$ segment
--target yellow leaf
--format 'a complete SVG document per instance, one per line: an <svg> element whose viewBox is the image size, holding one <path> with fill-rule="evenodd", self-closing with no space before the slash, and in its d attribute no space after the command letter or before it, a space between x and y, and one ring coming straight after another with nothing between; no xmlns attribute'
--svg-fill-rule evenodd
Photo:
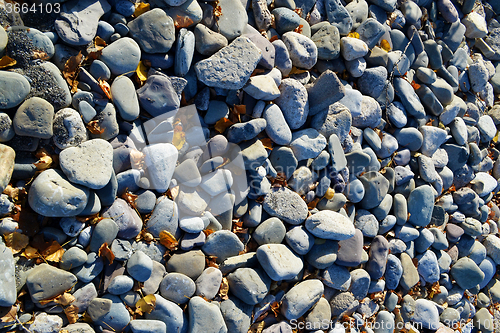
<svg viewBox="0 0 500 333"><path fill-rule="evenodd" d="M53 161L51 157L47 155L40 158L38 162L33 163L39 171L49 169L52 164Z"/></svg>
<svg viewBox="0 0 500 333"><path fill-rule="evenodd" d="M387 52L389 52L391 49L390 43L385 39L383 39L380 44L381 48Z"/></svg>
<svg viewBox="0 0 500 333"><path fill-rule="evenodd" d="M217 122L214 127L217 132L222 133L229 127L233 125L234 123L228 119L227 118L223 118L218 121Z"/></svg>
<svg viewBox="0 0 500 333"><path fill-rule="evenodd" d="M298 67L293 66L291 71L290 71L289 75L296 74L301 74L307 72L307 70L301 69L296 68Z"/></svg>
<svg viewBox="0 0 500 333"><path fill-rule="evenodd" d="M33 259L39 257L38 250L35 248L28 245L22 255L28 259Z"/></svg>
<svg viewBox="0 0 500 333"><path fill-rule="evenodd" d="M360 37L359 33L355 32L351 32L346 36L348 37L355 38L359 39Z"/></svg>
<svg viewBox="0 0 500 333"><path fill-rule="evenodd" d="M89 131L93 134L98 135L103 133L104 132L104 128L101 128L100 125L100 121L98 120L92 120L94 121L90 121L86 126Z"/></svg>
<svg viewBox="0 0 500 333"><path fill-rule="evenodd" d="M140 3L135 3L135 11L133 15L133 16L137 18L139 16L150 10L150 5L149 3L145 3L139 2Z"/></svg>
<svg viewBox="0 0 500 333"><path fill-rule="evenodd" d="M17 306L13 305L10 309L4 308L0 310L0 316L1 314L0 321L2 323L8 323L16 321L17 311Z"/></svg>
<svg viewBox="0 0 500 333"><path fill-rule="evenodd" d="M162 230L160 233L160 243L166 247L170 250L173 250L177 248L178 244L178 242L174 236L169 232L165 230Z"/></svg>
<svg viewBox="0 0 500 333"><path fill-rule="evenodd" d="M54 300L54 302L61 305L66 306L74 302L76 299L74 296L66 292L65 292Z"/></svg>
<svg viewBox="0 0 500 333"><path fill-rule="evenodd" d="M6 68L12 66L14 66L17 62L17 61L7 56L3 56L0 60L0 69Z"/></svg>
<svg viewBox="0 0 500 333"><path fill-rule="evenodd" d="M14 254L21 252L22 250L28 246L29 242L29 237L25 235L20 233L15 232L13 233L5 234L4 237L6 246L11 249Z"/></svg>
<svg viewBox="0 0 500 333"><path fill-rule="evenodd" d="M492 140L494 143L497 143L499 139L500 131L497 131L496 135L495 136Z"/></svg>
<svg viewBox="0 0 500 333"><path fill-rule="evenodd" d="M147 79L147 75L148 69L144 63L143 61L140 61L136 69L136 72L137 76L141 82L141 84L145 82Z"/></svg>
<svg viewBox="0 0 500 333"><path fill-rule="evenodd" d="M99 79L98 82L101 89L105 94L108 99L112 99L111 90L110 86L106 81Z"/></svg>
<svg viewBox="0 0 500 333"><path fill-rule="evenodd" d="M14 202L18 201L19 197L19 192L20 192L19 188L15 188L13 187L9 184L4 190L3 193L8 195Z"/></svg>
<svg viewBox="0 0 500 333"><path fill-rule="evenodd" d="M99 257L104 257L108 260L109 264L112 264L114 260L115 256L113 252L109 249L108 244L105 242L99 249L98 253Z"/></svg>
<svg viewBox="0 0 500 333"><path fill-rule="evenodd" d="M174 134L172 142L173 145L179 150L182 148L186 141L185 137L185 133L180 125L177 125L174 130Z"/></svg>
<svg viewBox="0 0 500 333"><path fill-rule="evenodd" d="M65 251L57 241L52 241L52 242L41 254L47 261L56 262L60 262L61 259Z"/></svg>
<svg viewBox="0 0 500 333"><path fill-rule="evenodd" d="M140 316L144 313L150 313L155 309L156 303L156 298L154 295L150 294L140 299L136 304L136 311Z"/></svg>
<svg viewBox="0 0 500 333"><path fill-rule="evenodd" d="M221 299L226 300L228 299L228 295L229 287L228 281L226 277L225 276L222 280L219 290L219 294L221 298Z"/></svg>

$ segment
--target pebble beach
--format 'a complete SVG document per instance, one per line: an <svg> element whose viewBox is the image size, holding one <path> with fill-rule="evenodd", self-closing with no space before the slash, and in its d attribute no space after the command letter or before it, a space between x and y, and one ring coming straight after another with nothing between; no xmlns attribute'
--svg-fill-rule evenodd
<svg viewBox="0 0 500 333"><path fill-rule="evenodd" d="M20 2L0 1L0 333L113 333L500 333L500 221L500 131L500 0L44 0Z"/></svg>

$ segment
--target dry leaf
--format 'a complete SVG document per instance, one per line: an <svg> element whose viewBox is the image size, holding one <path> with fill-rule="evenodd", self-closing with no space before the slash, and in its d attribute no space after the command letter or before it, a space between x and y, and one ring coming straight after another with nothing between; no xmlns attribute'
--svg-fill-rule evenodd
<svg viewBox="0 0 500 333"><path fill-rule="evenodd" d="M38 250L35 248L29 245L28 245L25 250L22 254L22 256L26 257L28 259L34 259L38 257L39 257Z"/></svg>
<svg viewBox="0 0 500 333"><path fill-rule="evenodd" d="M39 171L45 170L49 168L52 165L53 161L51 156L43 156L37 162L33 163Z"/></svg>
<svg viewBox="0 0 500 333"><path fill-rule="evenodd" d="M96 120L89 122L86 126L89 131L93 134L98 135L103 133L104 132L104 128L101 128L99 122L99 120Z"/></svg>
<svg viewBox="0 0 500 333"><path fill-rule="evenodd" d="M115 256L111 250L109 248L107 243L106 242L100 246L98 253L99 257L103 257L107 259L108 260L109 264L112 264L114 260Z"/></svg>
<svg viewBox="0 0 500 333"><path fill-rule="evenodd" d="M214 127L217 132L219 133L223 133L226 129L234 124L233 122L228 119L224 117L218 121L216 123Z"/></svg>
<svg viewBox="0 0 500 333"><path fill-rule="evenodd" d="M228 295L229 287L228 281L226 277L225 276L222 280L219 290L219 295L223 301L228 299Z"/></svg>
<svg viewBox="0 0 500 333"><path fill-rule="evenodd" d="M176 16L174 19L174 24L177 29L184 28L186 28L194 24L194 22L190 17L182 15L183 16L177 15Z"/></svg>
<svg viewBox="0 0 500 333"><path fill-rule="evenodd" d="M141 152L135 149L132 149L130 152L130 157L132 168L137 169L143 169L145 155Z"/></svg>
<svg viewBox="0 0 500 333"><path fill-rule="evenodd" d="M355 32L351 32L346 36L348 37L355 38L359 39L360 37L359 33Z"/></svg>
<svg viewBox="0 0 500 333"><path fill-rule="evenodd" d="M56 299L55 298L54 302L63 306L66 306L74 302L76 299L73 295L66 292L65 292Z"/></svg>
<svg viewBox="0 0 500 333"><path fill-rule="evenodd" d="M0 60L0 69L1 69L13 66L17 63L17 61L7 56L3 56Z"/></svg>
<svg viewBox="0 0 500 333"><path fill-rule="evenodd" d="M270 306L271 311L273 312L275 317L279 317L278 316L280 312L280 305L282 305L278 302L277 301L273 302Z"/></svg>
<svg viewBox="0 0 500 333"><path fill-rule="evenodd" d="M143 61L140 61L136 69L136 74L138 78L140 81L141 86L147 79L147 75L148 69L144 63Z"/></svg>
<svg viewBox="0 0 500 333"><path fill-rule="evenodd" d="M215 256L209 256L207 257L206 258L206 267L210 267L219 268L219 266L216 262L217 257Z"/></svg>
<svg viewBox="0 0 500 333"><path fill-rule="evenodd" d="M248 333L261 333L263 330L265 326L265 322L264 321L260 321L262 322L255 323L251 325L248 331Z"/></svg>
<svg viewBox="0 0 500 333"><path fill-rule="evenodd" d="M293 66L291 71L290 71L289 75L296 74L301 74L307 72L307 70L301 69L296 68L298 67Z"/></svg>
<svg viewBox="0 0 500 333"><path fill-rule="evenodd" d="M166 247L170 250L174 250L177 248L178 244L178 242L174 236L169 232L165 230L162 230L160 233L160 243Z"/></svg>
<svg viewBox="0 0 500 333"><path fill-rule="evenodd" d="M442 293L441 292L439 282L436 282L431 286L429 295L429 299L433 298L434 295Z"/></svg>
<svg viewBox="0 0 500 333"><path fill-rule="evenodd" d="M204 229L203 232L207 237L211 234L215 232L214 230L210 229Z"/></svg>
<svg viewBox="0 0 500 333"><path fill-rule="evenodd" d="M121 198L125 200L129 205L135 208L136 207L135 202L138 196L138 195L133 194L127 191L126 190L124 194L122 194Z"/></svg>
<svg viewBox="0 0 500 333"><path fill-rule="evenodd" d="M12 250L13 254L19 253L20 252L29 245L29 237L25 235L20 233L15 232L13 233L5 234L4 237L6 246Z"/></svg>
<svg viewBox="0 0 500 333"><path fill-rule="evenodd" d="M77 306L75 305L70 305L64 309L64 313L65 313L69 323L72 324L76 323L78 319L78 314L79 310ZM64 331L60 331L60 333L62 332Z"/></svg>
<svg viewBox="0 0 500 333"><path fill-rule="evenodd" d="M133 16L137 18L138 17L146 12L150 10L150 5L149 3L145 3L139 2L140 3L135 3L135 11L133 15Z"/></svg>
<svg viewBox="0 0 500 333"><path fill-rule="evenodd" d="M234 109L233 110L236 114L241 115L247 114L246 113L246 105L234 105Z"/></svg>
<svg viewBox="0 0 500 333"><path fill-rule="evenodd" d="M414 90L418 90L420 87L421 86L414 81L412 81L411 83L411 87L412 86Z"/></svg>
<svg viewBox="0 0 500 333"><path fill-rule="evenodd" d="M108 99L112 99L111 88L109 84L105 81L101 79L99 79L98 82L99 86L104 93Z"/></svg>
<svg viewBox="0 0 500 333"><path fill-rule="evenodd" d="M72 93L76 92L78 83L77 79L81 64L83 59L83 55L81 51L78 54L78 55L70 57L66 62L62 74L65 79L71 88Z"/></svg>
<svg viewBox="0 0 500 333"><path fill-rule="evenodd" d="M387 52L389 52L391 49L390 43L385 39L383 39L380 44L381 48Z"/></svg>
<svg viewBox="0 0 500 333"><path fill-rule="evenodd" d="M301 34L303 30L303 25L301 24L293 31L300 34Z"/></svg>
<svg viewBox="0 0 500 333"><path fill-rule="evenodd" d="M271 150L273 149L273 144L274 144L272 140L269 138L264 138L260 140L264 147L265 148Z"/></svg>
<svg viewBox="0 0 500 333"><path fill-rule="evenodd" d="M174 130L174 134L172 142L173 145L179 150L182 148L186 141L185 137L185 133L183 130L181 125L176 125Z"/></svg>
<svg viewBox="0 0 500 333"><path fill-rule="evenodd" d="M155 309L156 303L156 298L155 296L151 294L144 297L139 300L136 304L136 311L139 315L143 315L145 313L150 313Z"/></svg>
<svg viewBox="0 0 500 333"><path fill-rule="evenodd" d="M16 321L17 311L17 306L13 305L7 312L5 312L2 310L0 313L3 316L1 317L0 318L0 322L3 323L10 323ZM4 308L5 310L6 311L8 309Z"/></svg>
<svg viewBox="0 0 500 333"><path fill-rule="evenodd" d="M13 187L9 184L4 190L3 193L7 195L15 202L19 200L19 192L20 192L19 188L15 188Z"/></svg>
<svg viewBox="0 0 500 333"><path fill-rule="evenodd" d="M45 260L53 262L60 262L61 259L65 251L58 242L54 240L44 251L40 253L45 259Z"/></svg>
<svg viewBox="0 0 500 333"><path fill-rule="evenodd" d="M94 40L94 44L95 48L99 51L103 49L103 48L107 46L106 42L100 37L98 36L96 36Z"/></svg>

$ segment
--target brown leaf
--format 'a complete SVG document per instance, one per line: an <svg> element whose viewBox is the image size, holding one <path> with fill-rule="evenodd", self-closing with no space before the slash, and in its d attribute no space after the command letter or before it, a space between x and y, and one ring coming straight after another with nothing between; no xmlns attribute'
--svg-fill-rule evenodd
<svg viewBox="0 0 500 333"><path fill-rule="evenodd" d="M108 245L106 242L100 246L98 253L99 257L103 257L107 259L110 265L111 264L112 264L114 260L115 256L113 252L109 249Z"/></svg>
<svg viewBox="0 0 500 333"><path fill-rule="evenodd" d="M215 130L219 133L223 133L226 129L234 124L233 122L228 119L224 117L218 121L216 123L214 126Z"/></svg>
<svg viewBox="0 0 500 333"><path fill-rule="evenodd" d="M214 230L210 229L204 229L203 232L207 237L211 234L215 232Z"/></svg>
<svg viewBox="0 0 500 333"><path fill-rule="evenodd" d="M194 22L190 17L182 15L176 15L176 17L174 19L174 24L177 29L184 28L186 28L192 25Z"/></svg>
<svg viewBox="0 0 500 333"><path fill-rule="evenodd" d="M76 323L78 319L78 314L79 310L77 306L75 305L70 305L64 309L64 313L65 313L69 323L72 324ZM61 330L60 333L62 332Z"/></svg>
<svg viewBox="0 0 500 333"><path fill-rule="evenodd" d="M272 140L269 138L264 138L260 140L263 145L266 149L272 150L273 148L273 144L274 144Z"/></svg>
<svg viewBox="0 0 500 333"><path fill-rule="evenodd" d="M7 56L3 56L0 60L0 69L1 69L13 66L17 63L17 61Z"/></svg>
<svg viewBox="0 0 500 333"><path fill-rule="evenodd" d="M63 306L66 306L74 302L76 299L72 294L65 292L56 299L55 298L54 302Z"/></svg>
<svg viewBox="0 0 500 333"><path fill-rule="evenodd" d="M216 262L217 257L215 256L209 256L207 257L206 258L206 267L210 267L219 268L219 266Z"/></svg>
<svg viewBox="0 0 500 333"><path fill-rule="evenodd" d="M37 162L33 163L37 169L38 170L40 171L48 169L53 163L52 157L50 156L42 156Z"/></svg>
<svg viewBox="0 0 500 333"><path fill-rule="evenodd" d="M4 236L6 247L10 248L14 255L15 254L20 252L29 245L29 237L25 235L20 233L15 232L13 233L5 234Z"/></svg>
<svg viewBox="0 0 500 333"><path fill-rule="evenodd" d="M49 58L48 54L46 52L39 50L34 50L32 54L32 58L35 59L48 60Z"/></svg>
<svg viewBox="0 0 500 333"><path fill-rule="evenodd" d="M247 114L246 113L246 105L234 105L234 109L233 110L236 114L241 115Z"/></svg>
<svg viewBox="0 0 500 333"><path fill-rule="evenodd" d="M94 40L94 44L95 48L99 51L103 49L103 48L107 46L106 42L100 37L98 36L96 36Z"/></svg>
<svg viewBox="0 0 500 333"><path fill-rule="evenodd" d="M10 184L4 189L3 193L9 196L14 202L18 201L19 197L19 192L20 192L19 188L15 187L17 188L12 187Z"/></svg>
<svg viewBox="0 0 500 333"><path fill-rule="evenodd" d="M135 202L138 196L138 195L133 194L127 191L123 194L122 194L121 198L123 198L130 206L135 207L136 207Z"/></svg>
<svg viewBox="0 0 500 333"><path fill-rule="evenodd" d="M174 250L176 249L178 245L178 241L176 239L171 233L165 230L162 230L160 233L160 243L166 247L170 250Z"/></svg>
<svg viewBox="0 0 500 333"><path fill-rule="evenodd" d="M248 333L261 333L263 330L265 326L265 322L264 321L260 321L262 322L255 323L251 325L248 331Z"/></svg>
<svg viewBox="0 0 500 333"><path fill-rule="evenodd" d="M2 317L0 317L0 322L5 323L10 323L16 321L17 311L17 306L13 305L7 312L7 308L2 309L0 313L1 316L2 314Z"/></svg>
<svg viewBox="0 0 500 333"><path fill-rule="evenodd" d="M44 251L40 253L45 259L45 260L53 262L60 262L61 259L65 251L58 242L54 240Z"/></svg>
<svg viewBox="0 0 500 333"><path fill-rule="evenodd" d="M103 133L105 129L100 127L99 120L93 120L95 121L90 121L86 126L89 131L93 134L98 135Z"/></svg>
<svg viewBox="0 0 500 333"><path fill-rule="evenodd" d="M144 314L145 313L150 313L155 309L156 303L156 298L155 296L151 294L144 297L139 300L136 304L136 312L140 315Z"/></svg>
<svg viewBox="0 0 500 333"><path fill-rule="evenodd" d="M278 316L280 312L280 308L281 304L278 302L277 301L273 302L270 306L270 308L273 313L275 317L279 317Z"/></svg>
<svg viewBox="0 0 500 333"><path fill-rule="evenodd" d="M76 92L76 88L78 84L77 79L81 64L83 59L83 55L81 51L78 54L78 55L70 57L66 62L63 70L62 73L63 76L69 85L72 89L71 91L72 93Z"/></svg>
<svg viewBox="0 0 500 333"><path fill-rule="evenodd" d="M228 281L226 277L225 276L222 280L219 290L219 295L223 301L228 299L228 295L229 287Z"/></svg>

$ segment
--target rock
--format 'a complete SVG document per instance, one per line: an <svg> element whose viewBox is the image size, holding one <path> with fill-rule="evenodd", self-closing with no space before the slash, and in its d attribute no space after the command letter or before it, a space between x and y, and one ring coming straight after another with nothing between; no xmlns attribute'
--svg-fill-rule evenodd
<svg viewBox="0 0 500 333"><path fill-rule="evenodd" d="M149 279L152 273L153 267L153 262L150 257L145 254L141 251L136 251L130 258L127 262L127 271L136 281L143 282Z"/></svg>
<svg viewBox="0 0 500 333"><path fill-rule="evenodd" d="M306 219L305 226L307 230L317 237L325 239L340 240L344 240L350 238L354 235L354 226L350 220L341 214L332 211L324 210L326 211L321 211L313 215Z"/></svg>
<svg viewBox="0 0 500 333"><path fill-rule="evenodd" d="M89 196L89 190L83 186L71 184L63 174L63 173L54 169L49 169L42 172L35 180L32 184L28 196L28 200L32 209L36 212L44 216L57 217L76 216L84 210Z"/></svg>
<svg viewBox="0 0 500 333"><path fill-rule="evenodd" d="M46 313L41 313L36 315L34 320L30 327L30 331L37 333L47 332L54 331L60 331L63 325L63 321L62 318L56 315L49 315Z"/></svg>
<svg viewBox="0 0 500 333"><path fill-rule="evenodd" d="M225 300L220 303L220 309L229 332L233 332L242 333L251 325L251 321L253 306L242 303L239 299L233 297L229 297L229 299Z"/></svg>
<svg viewBox="0 0 500 333"><path fill-rule="evenodd" d="M218 305L209 303L202 299L201 297L195 296L189 302L189 332L195 333L208 332L214 332L225 333L227 332L227 328L223 318L222 314Z"/></svg>
<svg viewBox="0 0 500 333"><path fill-rule="evenodd" d="M302 269L303 265L302 260L295 254L288 249L285 245L279 244L266 244L261 246L257 250L257 257L261 265L272 280L276 281L287 280L296 277Z"/></svg>
<svg viewBox="0 0 500 333"><path fill-rule="evenodd" d="M17 73L4 71L0 71L0 84L3 88L0 94L0 109L9 109L21 104L28 95L30 91L31 87L29 82L24 76Z"/></svg>
<svg viewBox="0 0 500 333"><path fill-rule="evenodd" d="M266 121L266 133L276 144L283 145L287 145L291 142L292 138L292 133L285 119L283 114L278 106L274 104L267 106L264 110L263 117Z"/></svg>
<svg viewBox="0 0 500 333"><path fill-rule="evenodd" d="M382 236L378 235L379 236L375 236L371 243L369 254L369 259L366 266L366 271L369 273L372 280L376 280L380 278L384 275L386 268L387 256L389 253L389 244L387 240Z"/></svg>
<svg viewBox="0 0 500 333"><path fill-rule="evenodd" d="M316 32L315 32L311 39L315 44L317 48L318 52L318 59L325 60L333 60L339 57L340 51L340 36L339 31L337 27L333 25L324 25Z"/></svg>
<svg viewBox="0 0 500 333"><path fill-rule="evenodd" d="M467 15L460 21L464 24L466 28L465 35L468 38L481 38L485 37L488 33L487 24L485 18L476 12L472 12Z"/></svg>
<svg viewBox="0 0 500 333"><path fill-rule="evenodd" d="M102 213L102 217L112 218L119 228L118 236L119 238L130 239L135 237L140 231L142 227L142 220L135 211L126 202L126 201L118 197L111 206L105 209Z"/></svg>
<svg viewBox="0 0 500 333"><path fill-rule="evenodd" d="M0 145L0 190L4 190L10 182L14 168L15 164L15 151L11 147L1 144Z"/></svg>
<svg viewBox="0 0 500 333"><path fill-rule="evenodd" d="M167 15L163 9L158 8L154 8L133 20L128 23L131 37L138 43L143 51L149 53L165 53L170 50L175 40L175 32L174 23L171 17Z"/></svg>
<svg viewBox="0 0 500 333"><path fill-rule="evenodd" d="M165 299L159 295L155 294L156 302L156 306L154 310L150 313L145 316L147 320L157 320L161 321L165 323L167 332L181 332L182 328L187 326L187 319L183 314L182 309L176 304L170 301Z"/></svg>
<svg viewBox="0 0 500 333"><path fill-rule="evenodd" d="M326 141L325 137L313 129L305 129L293 133L292 138L290 145L289 145L298 161L310 158L314 158L318 156L321 151L326 147Z"/></svg>
<svg viewBox="0 0 500 333"><path fill-rule="evenodd" d="M272 243L275 244L280 244L285 237L286 229L283 223L277 218L270 218L260 224L255 230L252 236L255 241L260 245Z"/></svg>
<svg viewBox="0 0 500 333"><path fill-rule="evenodd" d="M165 143L156 144L150 145L143 149L143 153L145 157L144 161L148 178L150 182L150 188L155 188L159 193L164 192L167 190L174 172L178 155L178 150L171 144Z"/></svg>
<svg viewBox="0 0 500 333"><path fill-rule="evenodd" d="M290 320L299 318L315 304L319 301L324 291L323 283L317 279L313 279L304 281L296 285L287 292L283 297L281 311L286 318Z"/></svg>
<svg viewBox="0 0 500 333"><path fill-rule="evenodd" d="M212 255L217 257L216 261L221 264L226 258L238 255L241 250L245 249L243 245L236 235L230 231L226 230L221 230L213 233L208 236L206 241L202 249L208 256Z"/></svg>
<svg viewBox="0 0 500 333"><path fill-rule="evenodd" d="M438 310L434 302L424 299L417 299L415 303L415 307L414 314L412 319L415 323L419 323L425 328L435 330L439 327L439 315Z"/></svg>
<svg viewBox="0 0 500 333"><path fill-rule="evenodd" d="M167 331L166 324L163 322L158 320L154 320L148 319L150 320L140 319L135 319L131 321L130 320L129 326L132 332L135 333L152 333L156 332L161 333L166 333Z"/></svg>
<svg viewBox="0 0 500 333"><path fill-rule="evenodd" d="M208 86L227 89L239 89L243 87L250 77L251 74L256 67L262 56L260 51L255 44L245 37L238 37L230 44L219 51L209 58L198 62L195 66L195 68L198 79ZM227 59L232 59L228 63Z"/></svg>
<svg viewBox="0 0 500 333"><path fill-rule="evenodd" d="M2 244L0 247L0 269L2 269L3 274L1 275L0 282L0 306L5 307L11 307L15 303L17 298L16 289L16 272L14 258L11 250Z"/></svg>
<svg viewBox="0 0 500 333"><path fill-rule="evenodd" d="M100 58L100 60L106 64L114 75L119 75L124 74L130 77L137 67L139 63L141 55L141 50L138 44L132 39L127 37L123 37L103 49Z"/></svg>
<svg viewBox="0 0 500 333"><path fill-rule="evenodd" d="M308 87L307 89L309 104L309 116L313 116L327 109L329 115L330 111L331 105L337 102L345 96L345 88L335 73L329 70L327 70L319 76L312 86ZM324 92L327 88L328 93Z"/></svg>
<svg viewBox="0 0 500 333"><path fill-rule="evenodd" d="M97 327L101 327L101 329L121 330L123 327L127 326L130 321L130 315L125 305L118 296L110 295L103 295L102 299L111 301L111 305L109 311L96 321L94 323Z"/></svg>
<svg viewBox="0 0 500 333"><path fill-rule="evenodd" d="M288 51L291 60L293 65L300 68L310 69L315 65L318 57L318 51L316 46L314 42L309 38L296 32L290 31L283 34L282 39L285 44Z"/></svg>
<svg viewBox="0 0 500 333"><path fill-rule="evenodd" d="M228 46L228 40L223 35L216 32L210 29L202 24L197 24L194 30L195 38L196 43L195 44L196 49L200 54L208 56L212 55L224 47Z"/></svg>
<svg viewBox="0 0 500 333"><path fill-rule="evenodd" d="M240 1L232 0L224 0L219 4L221 9L221 14L218 19L216 25L220 33L229 40L233 40L239 36L243 33L248 22L248 17L245 8Z"/></svg>
<svg viewBox="0 0 500 333"><path fill-rule="evenodd" d="M403 271L400 282L400 286L405 290L409 290L419 281L419 277L418 272L414 265L410 256L406 253L402 253L400 258L402 267L403 267Z"/></svg>
<svg viewBox="0 0 500 333"><path fill-rule="evenodd" d="M347 35L351 31L353 24L352 18L349 13L339 0L328 0L324 4L328 20L331 24L338 28L340 35Z"/></svg>
<svg viewBox="0 0 500 333"><path fill-rule="evenodd" d="M362 182L365 189L365 194L361 202L361 206L365 209L371 209L376 207L380 204L387 193L389 188L389 182L384 176L379 173L375 171L370 171L359 177L358 179Z"/></svg>
<svg viewBox="0 0 500 333"><path fill-rule="evenodd" d="M38 303L39 301L47 299L57 295L69 289L77 282L77 278L73 274L51 266L45 263L43 263L31 270L27 276L26 282L32 301Z"/></svg>
<svg viewBox="0 0 500 333"><path fill-rule="evenodd" d="M459 259L451 268L450 273L460 287L464 289L469 289L473 288L482 282L485 276L483 272L479 268L474 261L469 258L464 257Z"/></svg>
<svg viewBox="0 0 500 333"><path fill-rule="evenodd" d="M114 80L111 86L111 92L113 99L113 103L116 107L120 115L124 120L128 121L132 121L138 118L140 111L138 98L133 83L129 78L125 76L121 76ZM94 64L97 60L92 63Z"/></svg>
<svg viewBox="0 0 500 333"><path fill-rule="evenodd" d="M66 43L70 45L79 46L87 45L93 40L96 35L100 17L111 9L110 4L105 0L100 0L98 1L72 1L63 4L60 17L54 23L55 29L59 37Z"/></svg>
<svg viewBox="0 0 500 333"><path fill-rule="evenodd" d="M308 211L307 205L305 203L298 194L286 188L282 188L273 190L264 197L263 208L269 215L277 217L286 222L293 225L297 225L302 223L306 219Z"/></svg>
<svg viewBox="0 0 500 333"><path fill-rule="evenodd" d="M212 267L208 267L208 268L204 270L202 274L199 276L195 282L196 286L196 290L195 294L199 296L203 297L209 300L214 298L219 290L222 280L222 274L220 270L216 268Z"/></svg>
<svg viewBox="0 0 500 333"><path fill-rule="evenodd" d="M160 292L163 297L171 301L179 304L183 304L189 302L189 298L193 296L196 290L196 286L194 281L189 277L183 274L179 273L168 273L163 279L160 284Z"/></svg>
<svg viewBox="0 0 500 333"><path fill-rule="evenodd" d="M150 114L154 117L157 117L171 111L177 111L180 106L180 101L177 93L175 90L171 80L165 75L157 74L155 75L150 75L143 86L137 90L137 94L140 105Z"/></svg>
<svg viewBox="0 0 500 333"><path fill-rule="evenodd" d="M254 305L262 301L269 292L269 289L271 284L271 280L263 270L255 270L251 268L239 268L227 276L228 282L233 294L243 302L250 305Z"/></svg>
<svg viewBox="0 0 500 333"><path fill-rule="evenodd" d="M431 186L425 185L412 190L408 199L408 212L410 216L408 220L411 223L416 226L425 226L429 224L432 216L432 209L428 208L433 206L434 202L434 197Z"/></svg>
<svg viewBox="0 0 500 333"><path fill-rule="evenodd" d="M309 105L307 91L301 83L293 79L282 79L280 87L280 96L274 100L274 103L279 106L291 130L300 128L306 121L309 111Z"/></svg>
<svg viewBox="0 0 500 333"><path fill-rule="evenodd" d="M35 137L43 139L47 139L51 138L53 134L52 125L54 114L54 108L50 103L39 97L32 97L19 106L13 120L13 126L17 135Z"/></svg>
<svg viewBox="0 0 500 333"><path fill-rule="evenodd" d="M252 77L251 77L243 89L247 93L254 98L258 100L273 100L279 96L280 92L273 78L269 75L257 75Z"/></svg>
<svg viewBox="0 0 500 333"><path fill-rule="evenodd" d="M340 41L341 53L345 60L351 61L364 56L368 53L368 47L365 42L359 39L350 37L343 37Z"/></svg>
<svg viewBox="0 0 500 333"><path fill-rule="evenodd" d="M55 114L53 122L53 139L54 143L58 148L63 149L76 146L87 140L87 132L84 124L78 112L69 108L61 109Z"/></svg>

